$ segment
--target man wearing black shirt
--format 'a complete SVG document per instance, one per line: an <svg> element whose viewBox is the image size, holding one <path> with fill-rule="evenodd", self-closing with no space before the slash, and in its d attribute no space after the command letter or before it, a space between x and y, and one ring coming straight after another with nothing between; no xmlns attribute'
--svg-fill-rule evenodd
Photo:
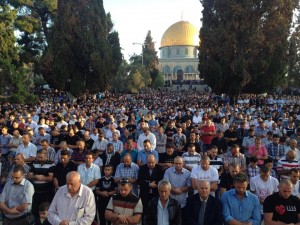
<svg viewBox="0 0 300 225"><path fill-rule="evenodd" d="M176 154L178 153L174 152L174 148L173 145L167 145L166 147L166 151L165 153L161 153L159 156L159 164L163 169L164 170L168 169L168 168L173 166L174 162L174 158L178 155Z"/></svg>
<svg viewBox="0 0 300 225"><path fill-rule="evenodd" d="M70 161L71 156L70 151L66 150L62 150L61 153L60 161L55 168L54 172L54 176L53 181L55 189L57 189L62 186L66 184L66 176L69 172L73 171L77 171L77 164L76 164L72 161Z"/></svg>
<svg viewBox="0 0 300 225"><path fill-rule="evenodd" d="M268 196L265 200L263 206L265 224L269 225L270 224L279 225L283 224L287 224L300 225L300 199L297 197L292 195L292 190L293 186L290 180L284 179L280 183L279 188L279 192L273 194Z"/></svg>
<svg viewBox="0 0 300 225"><path fill-rule="evenodd" d="M221 175L220 182L220 186L219 184L220 189L220 193L221 197L222 195L225 191L231 190L230 189L234 188L233 184L233 180L237 173L238 174L240 171L240 166L238 164L232 163L229 168L229 173L224 173Z"/></svg>

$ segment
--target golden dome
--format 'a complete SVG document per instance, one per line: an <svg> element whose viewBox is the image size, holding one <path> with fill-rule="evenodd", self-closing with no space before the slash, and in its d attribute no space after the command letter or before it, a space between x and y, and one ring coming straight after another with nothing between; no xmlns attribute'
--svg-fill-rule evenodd
<svg viewBox="0 0 300 225"><path fill-rule="evenodd" d="M190 23L186 21L180 21L170 26L165 32L162 37L161 42L160 48L170 46L176 46L181 45L186 46L198 46L199 44L199 32L197 28L193 25Z"/></svg>

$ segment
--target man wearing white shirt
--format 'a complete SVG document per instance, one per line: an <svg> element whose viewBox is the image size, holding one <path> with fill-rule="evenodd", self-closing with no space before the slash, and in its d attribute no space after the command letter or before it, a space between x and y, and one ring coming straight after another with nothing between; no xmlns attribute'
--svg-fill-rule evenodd
<svg viewBox="0 0 300 225"><path fill-rule="evenodd" d="M300 152L298 148L297 147L297 141L295 139L291 139L289 143L289 147L286 151L285 153L286 153L290 150L291 150L295 151L296 155L296 156L295 160L300 161Z"/></svg>
<svg viewBox="0 0 300 225"><path fill-rule="evenodd" d="M296 168L292 168L291 170L290 168L290 175L289 173L290 180L293 186L292 193L292 195L296 196L300 198L300 183L299 176L300 178L300 173Z"/></svg>
<svg viewBox="0 0 300 225"><path fill-rule="evenodd" d="M80 174L82 184L83 184L91 188L91 190L94 190L101 177L101 174L99 166L95 165L93 162L94 161L93 154L90 152L85 155L85 163L78 166L77 172Z"/></svg>
<svg viewBox="0 0 300 225"><path fill-rule="evenodd" d="M193 190L194 188L194 193L197 193L198 181L201 180L206 180L210 182L212 195L218 188L218 183L219 177L217 169L211 166L210 165L210 158L206 155L201 156L200 165L193 167L191 174L192 184Z"/></svg>
<svg viewBox="0 0 300 225"><path fill-rule="evenodd" d="M95 141L99 140L98 139L99 133L98 128L94 128L91 134L90 133L90 138L94 140Z"/></svg>
<svg viewBox="0 0 300 225"><path fill-rule="evenodd" d="M104 138L105 135L104 132L100 131L98 135L98 138L94 143L92 147L92 150L97 149L101 151L99 152L103 152L101 153L105 152L108 142L109 143L107 139Z"/></svg>
<svg viewBox="0 0 300 225"><path fill-rule="evenodd" d="M37 147L33 144L30 141L30 137L28 133L26 134L24 134L22 138L23 142L23 144L19 145L18 149L17 150L16 154L20 153L24 154L25 158L25 162L32 162L36 159L37 151Z"/></svg>
<svg viewBox="0 0 300 225"><path fill-rule="evenodd" d="M269 168L265 165L263 165L260 169L260 174L251 178L250 181L250 188L251 192L255 194L258 197L260 204L261 215L263 215L263 204L266 197L274 193L279 191L278 189L279 183L277 179L271 176L270 177L270 172Z"/></svg>
<svg viewBox="0 0 300 225"><path fill-rule="evenodd" d="M90 225L93 221L95 216L96 210L95 200L94 195L91 189L81 183L80 174L72 170L67 176L67 185L62 186L57 192L52 202L48 211L48 218L49 222L53 225L78 225L76 224L85 225Z"/></svg>
<svg viewBox="0 0 300 225"><path fill-rule="evenodd" d="M32 130L35 130L38 125L37 126L37 122L33 121L31 115L32 114L27 114L26 119L27 120L26 125L29 125Z"/></svg>
<svg viewBox="0 0 300 225"><path fill-rule="evenodd" d="M156 138L154 134L149 131L151 130L147 127L143 128L143 133L139 135L137 144L138 146L138 151L140 151L144 149L144 142L146 139L150 140L151 145L151 149L156 149Z"/></svg>
<svg viewBox="0 0 300 225"><path fill-rule="evenodd" d="M199 111L196 111L194 115L193 114L192 122L195 126L196 123L198 125L202 123L202 118L200 114L199 115Z"/></svg>

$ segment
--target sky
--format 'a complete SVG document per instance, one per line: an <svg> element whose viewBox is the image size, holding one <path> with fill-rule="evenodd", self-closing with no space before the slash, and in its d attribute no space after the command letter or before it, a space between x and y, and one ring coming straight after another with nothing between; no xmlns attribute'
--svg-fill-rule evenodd
<svg viewBox="0 0 300 225"><path fill-rule="evenodd" d="M127 61L134 54L140 55L142 51L141 45L133 45L133 43L144 43L145 38L149 30L151 31L151 35L155 44L156 50L158 51L161 39L165 31L173 24L182 20L190 22L200 30L201 24L200 18L202 17L202 7L199 0L103 0L106 13L110 12L114 25L114 29L118 31L123 55Z"/></svg>

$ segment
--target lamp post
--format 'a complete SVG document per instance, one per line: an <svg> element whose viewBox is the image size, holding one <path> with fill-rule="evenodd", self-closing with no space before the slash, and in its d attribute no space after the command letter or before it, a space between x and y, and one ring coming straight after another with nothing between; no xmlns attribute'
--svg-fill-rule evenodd
<svg viewBox="0 0 300 225"><path fill-rule="evenodd" d="M133 45L141 45L142 47L142 67L143 65L143 56L144 44L142 43L135 43L134 41Z"/></svg>

